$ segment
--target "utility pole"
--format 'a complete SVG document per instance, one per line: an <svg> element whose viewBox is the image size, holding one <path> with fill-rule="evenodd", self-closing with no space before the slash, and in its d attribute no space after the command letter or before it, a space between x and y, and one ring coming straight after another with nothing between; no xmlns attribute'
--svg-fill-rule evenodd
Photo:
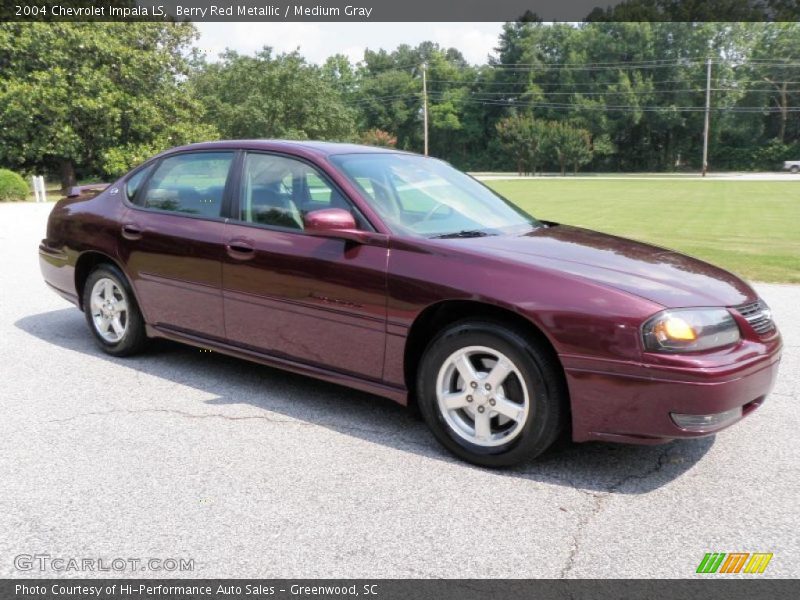
<svg viewBox="0 0 800 600"><path fill-rule="evenodd" d="M707 61L707 80L706 93L705 116L703 148L702 173L702 176L705 177L708 170L708 149L710 120L710 100L711 68L712 62L710 58Z"/></svg>
<svg viewBox="0 0 800 600"><path fill-rule="evenodd" d="M423 63L422 67L423 81L423 112L424 134L424 155L428 157L428 110L427 87L427 81L426 77L427 69L427 64Z"/></svg>

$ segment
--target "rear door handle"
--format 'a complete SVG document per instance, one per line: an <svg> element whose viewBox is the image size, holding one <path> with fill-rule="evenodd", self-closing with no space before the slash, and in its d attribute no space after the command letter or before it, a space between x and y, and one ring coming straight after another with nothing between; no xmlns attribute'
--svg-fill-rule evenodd
<svg viewBox="0 0 800 600"><path fill-rule="evenodd" d="M255 248L249 243L242 240L231 240L226 246L226 248L228 255L237 260L247 260L253 258L255 255Z"/></svg>
<svg viewBox="0 0 800 600"><path fill-rule="evenodd" d="M138 240L142 238L142 231L137 225L133 224L126 224L122 226L122 235L125 239L132 240Z"/></svg>

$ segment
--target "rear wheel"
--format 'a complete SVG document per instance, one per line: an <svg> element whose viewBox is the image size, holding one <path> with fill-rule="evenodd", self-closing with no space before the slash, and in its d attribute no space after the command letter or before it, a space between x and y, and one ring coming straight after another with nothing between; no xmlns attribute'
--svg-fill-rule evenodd
<svg viewBox="0 0 800 600"><path fill-rule="evenodd" d="M796 165L795 165L790 168L790 172L794 174L797 174L799 171L800 173L800 166Z"/></svg>
<svg viewBox="0 0 800 600"><path fill-rule="evenodd" d="M512 465L536 457L550 446L562 430L566 413L566 391L557 365L550 352L537 343L527 339L500 322L464 321L455 324L443 331L430 343L424 354L418 375L419 405L425 421L442 444L460 458L482 466L496 467Z"/></svg>
<svg viewBox="0 0 800 600"><path fill-rule="evenodd" d="M125 356L133 354L141 350L147 340L143 318L125 277L116 267L104 263L95 268L88 277L84 287L83 304L86 320L100 348L109 354L117 356Z"/></svg>

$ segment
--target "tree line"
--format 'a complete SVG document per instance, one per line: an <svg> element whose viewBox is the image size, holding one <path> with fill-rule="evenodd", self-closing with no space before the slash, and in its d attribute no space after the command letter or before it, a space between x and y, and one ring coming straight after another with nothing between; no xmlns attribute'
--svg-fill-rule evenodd
<svg viewBox="0 0 800 600"><path fill-rule="evenodd" d="M230 50L214 61L205 60L196 48L197 32L190 23L0 23L0 165L22 172L43 171L57 175L65 186L82 177L113 177L161 150L186 142L222 138L278 138L359 141L419 152L423 149L422 80L424 69L428 91L430 153L465 169L526 172L594 170L621 171L696 169L700 167L708 60L711 65L710 165L712 169L773 169L786 159L800 159L800 23L731 23L603 22L546 24L534 20L504 24L495 49L484 64L470 65L459 50L431 43L366 51L357 64L338 54L319 65L308 63L299 52L275 53L268 45L250 57Z"/></svg>

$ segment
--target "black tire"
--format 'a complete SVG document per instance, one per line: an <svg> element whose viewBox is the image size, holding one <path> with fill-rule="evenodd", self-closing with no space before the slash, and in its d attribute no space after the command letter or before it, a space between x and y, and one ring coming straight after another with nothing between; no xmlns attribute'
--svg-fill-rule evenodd
<svg viewBox="0 0 800 600"><path fill-rule="evenodd" d="M98 346L106 353L115 356L129 356L141 351L147 342L144 320L133 293L127 279L116 266L109 264L100 264L89 275L84 285L82 301L86 320L90 330ZM126 316L124 324L124 332L117 341L109 341L102 336L96 325L92 309L92 292L97 282L103 279L109 279L113 281L121 292L127 306Z"/></svg>
<svg viewBox="0 0 800 600"><path fill-rule="evenodd" d="M468 320L455 323L439 333L430 343L424 352L417 375L418 404L424 420L440 443L459 458L482 467L503 467L534 459L553 444L565 427L568 411L568 395L561 368L555 356L544 345L517 332L504 323L484 320ZM516 434L508 443L502 443L502 431L498 437L499 445L487 446L472 443L459 434L447 421L439 405L437 393L437 378L446 361L458 350L474 346L482 346L500 352L512 362L527 386L529 409ZM498 416L488 406L492 420ZM514 375L514 385L519 385L518 377Z"/></svg>
<svg viewBox="0 0 800 600"><path fill-rule="evenodd" d="M794 174L797 174L799 171L800 173L800 166L795 165L790 168L790 172Z"/></svg>

